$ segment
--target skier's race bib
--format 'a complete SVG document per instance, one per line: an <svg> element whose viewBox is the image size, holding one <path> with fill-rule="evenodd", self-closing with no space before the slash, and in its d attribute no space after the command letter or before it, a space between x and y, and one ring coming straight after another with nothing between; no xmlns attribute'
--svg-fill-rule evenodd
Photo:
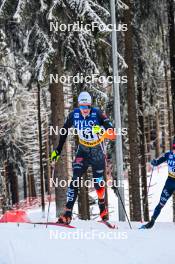
<svg viewBox="0 0 175 264"><path fill-rule="evenodd" d="M75 109L74 114L74 124L73 124L77 131L79 139L79 143L85 146L89 147L93 147L99 144L104 140L104 136L101 136L93 133L92 131L92 127L95 125L100 125L97 116L96 110L94 109L90 115L86 118L84 119L80 114L79 109Z"/></svg>
<svg viewBox="0 0 175 264"><path fill-rule="evenodd" d="M79 143L85 146L90 147L94 147L101 143L102 141L103 143L104 137L103 135L102 137L97 139L98 140L90 141L86 141L80 138L79 139Z"/></svg>
<svg viewBox="0 0 175 264"><path fill-rule="evenodd" d="M98 135L93 133L92 131L92 127L83 127L82 129L78 130L79 142L81 144L88 147L94 147L99 144L104 140L104 135Z"/></svg>

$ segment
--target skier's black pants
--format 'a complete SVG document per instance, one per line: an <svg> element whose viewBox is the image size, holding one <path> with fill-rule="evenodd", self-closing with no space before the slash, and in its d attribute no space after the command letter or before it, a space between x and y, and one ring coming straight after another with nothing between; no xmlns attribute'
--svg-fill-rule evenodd
<svg viewBox="0 0 175 264"><path fill-rule="evenodd" d="M67 201L66 208L70 209L72 210L78 194L78 186L77 184L84 172L88 169L89 165L93 166L92 167L93 177L94 186L97 192L99 200L100 199L104 199L105 192L105 188L103 187L104 179L105 163L105 159L104 154L100 145L91 148L80 145L79 144L75 159L73 163L73 177L67 192Z"/></svg>
<svg viewBox="0 0 175 264"><path fill-rule="evenodd" d="M168 177L166 181L165 185L162 191L159 203L158 204L155 209L152 217L156 220L160 213L162 208L163 208L168 200L171 196L175 190L175 179L171 177Z"/></svg>

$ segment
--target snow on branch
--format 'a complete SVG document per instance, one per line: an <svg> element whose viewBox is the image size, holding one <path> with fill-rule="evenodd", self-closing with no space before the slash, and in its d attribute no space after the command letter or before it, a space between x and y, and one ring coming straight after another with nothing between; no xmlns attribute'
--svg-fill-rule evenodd
<svg viewBox="0 0 175 264"><path fill-rule="evenodd" d="M89 1L85 1L84 6L85 7L81 10L78 11L80 11L79 15L80 17L85 16L85 13L87 17L94 22L95 22L100 25L104 25L103 26L105 29L106 25L102 20L97 14L91 7L89 3L87 2Z"/></svg>
<svg viewBox="0 0 175 264"><path fill-rule="evenodd" d="M86 0L63 0L64 5L65 3L65 8L68 8L74 11L74 12L77 16L77 18L86 18L86 19L96 23L98 25L102 25L104 29L106 26L106 25L97 13L91 8L95 6L97 11L98 8L100 13L101 11L101 15L104 19L104 17L109 16L109 13L104 9L100 6L96 4L92 3L92 1ZM102 12L103 9L103 14Z"/></svg>
<svg viewBox="0 0 175 264"><path fill-rule="evenodd" d="M3 0L0 7L0 16L3 16L5 10L8 4L8 0Z"/></svg>
<svg viewBox="0 0 175 264"><path fill-rule="evenodd" d="M22 16L24 12L26 5L28 1L26 0L19 0L16 11L13 17L14 21L15 19L17 23L20 23L22 20Z"/></svg>
<svg viewBox="0 0 175 264"><path fill-rule="evenodd" d="M101 91L93 86L90 88L99 94L102 95L103 98L108 99L108 98L107 94Z"/></svg>
<svg viewBox="0 0 175 264"><path fill-rule="evenodd" d="M128 69L128 66L125 61L125 60L121 54L117 52L117 55L120 60L121 60L122 64L122 68L126 69L127 67ZM106 45L111 47L111 44L103 39L99 38L101 39L98 39Z"/></svg>
<svg viewBox="0 0 175 264"><path fill-rule="evenodd" d="M50 57L49 52L47 49L45 53L40 55L37 60L36 66L37 76L39 82L43 82L45 78L46 74L46 66L49 62Z"/></svg>
<svg viewBox="0 0 175 264"><path fill-rule="evenodd" d="M52 20L56 18L55 17L53 14L54 10L61 4L61 0L53 0L52 6L49 11L48 16L48 20Z"/></svg>
<svg viewBox="0 0 175 264"><path fill-rule="evenodd" d="M23 50L24 54L28 54L29 52L29 44L28 46L29 42L30 36L33 31L33 30L35 26L28 32L25 33L27 33L27 37L23 40L24 46Z"/></svg>
<svg viewBox="0 0 175 264"><path fill-rule="evenodd" d="M100 10L98 11L102 11L103 15L107 16L105 17L110 17L110 12L109 12L104 8L101 6L90 0L89 1L89 2L91 5L92 6L97 8L98 9Z"/></svg>
<svg viewBox="0 0 175 264"><path fill-rule="evenodd" d="M130 9L129 8L127 5L120 0L117 0L117 4L119 8L126 10Z"/></svg>
<svg viewBox="0 0 175 264"><path fill-rule="evenodd" d="M117 52L117 55L120 60L121 60L122 64L122 68L126 69L127 67L128 69L128 66L125 61L125 60L122 55L119 55L121 54ZM102 38L98 39L106 45L111 47L111 44L103 39Z"/></svg>
<svg viewBox="0 0 175 264"><path fill-rule="evenodd" d="M80 46L82 50L82 52L85 58L86 64L87 62L89 67L90 65L90 68L95 69L93 70L97 73L99 72L96 65L92 59L91 60L90 53L88 51L89 46L87 42L82 33L84 32L79 32L78 37L79 35Z"/></svg>
<svg viewBox="0 0 175 264"><path fill-rule="evenodd" d="M43 82L45 78L46 74L46 67L49 63L51 58L55 52L54 48L53 48L51 40L49 40L49 37L36 25L37 30L36 35L40 44L44 47L44 51L40 54L38 55L37 59L36 68L38 81L39 81Z"/></svg>
<svg viewBox="0 0 175 264"><path fill-rule="evenodd" d="M128 68L128 66L125 61L125 60L122 55L119 55L121 54L117 52L117 55L122 62L122 68L126 68L124 69Z"/></svg>
<svg viewBox="0 0 175 264"><path fill-rule="evenodd" d="M40 7L41 12L45 11L45 9L46 11L48 7L47 4L43 1L45 0L40 0L41 9Z"/></svg>
<svg viewBox="0 0 175 264"><path fill-rule="evenodd" d="M65 63L66 63L68 57L70 60L70 55L69 57L70 53L72 58L73 55L73 57L77 62L80 68L81 67L83 72L85 72L85 69L91 69L91 70L96 72L97 73L99 72L95 63L93 60L92 55L92 44L88 34L87 35L85 31L81 31L79 32L75 35L73 31L71 31L63 43L64 51L65 55L66 53L65 60L66 60Z"/></svg>
<svg viewBox="0 0 175 264"><path fill-rule="evenodd" d="M45 43L48 48L49 52L49 53L53 53L54 52L54 48L53 48L51 40L50 41L48 35L45 34L38 25L34 25L36 26L37 33L36 34L38 38L42 45L43 44Z"/></svg>

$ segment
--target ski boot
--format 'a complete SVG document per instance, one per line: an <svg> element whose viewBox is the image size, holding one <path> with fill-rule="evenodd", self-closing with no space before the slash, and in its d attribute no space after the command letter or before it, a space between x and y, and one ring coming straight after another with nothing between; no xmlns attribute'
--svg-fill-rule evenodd
<svg viewBox="0 0 175 264"><path fill-rule="evenodd" d="M57 223L62 224L64 224L69 225L72 219L72 210L67 208L66 207L64 214L59 217Z"/></svg>
<svg viewBox="0 0 175 264"><path fill-rule="evenodd" d="M102 220L103 221L107 221L109 218L108 211L105 204L105 200L103 199L99 199L98 204L99 204L100 212L100 216Z"/></svg>
<svg viewBox="0 0 175 264"><path fill-rule="evenodd" d="M155 219L154 218L150 218L152 219L146 224L141 227L144 229L151 229L154 225L155 223Z"/></svg>

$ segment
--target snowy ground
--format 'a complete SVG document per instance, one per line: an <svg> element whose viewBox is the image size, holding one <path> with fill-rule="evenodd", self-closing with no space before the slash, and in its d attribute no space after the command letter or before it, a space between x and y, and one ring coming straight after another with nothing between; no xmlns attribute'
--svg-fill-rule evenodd
<svg viewBox="0 0 175 264"><path fill-rule="evenodd" d="M119 264L149 264L156 263L163 264L172 262L174 258L174 244L175 226L171 223L158 223L153 230L138 230L139 223L133 223L133 230L130 231L126 223L120 223L120 230L112 230L112 231L102 224L91 221L78 221L78 220L71 223L78 227L75 229L70 229L59 227L48 227L47 229L43 226L34 227L27 224L21 224L19 227L15 224L0 224L0 264L32 264L65 263L77 264L84 263L88 264L95 263L105 264L115 262Z"/></svg>
<svg viewBox="0 0 175 264"><path fill-rule="evenodd" d="M0 224L0 264L42 264L59 263L61 262L75 264L86 263L84 264L97 263L103 264L115 262L119 264L151 264L156 262L160 264L170 263L174 258L174 246L175 226L172 222L172 201L169 201L167 206L164 209L159 219L160 222L151 230L137 230L141 223L132 223L133 230L130 230L127 223L118 223L119 229L111 230L102 224L95 222L98 220L85 221L77 220L76 218L72 221L72 225L76 225L76 229L71 229L60 227L49 226L47 229L45 226L35 226L28 224L21 224L19 225L10 223ZM163 166L154 171L152 183L150 191L150 208L153 209L159 200L160 193L166 179L167 173L167 166ZM117 209L117 199L111 190L109 195L111 219L114 223L118 216ZM33 221L42 220L40 208L27 211L29 218ZM52 202L50 216L50 220L55 222L55 207ZM98 209L93 208L93 213Z"/></svg>

